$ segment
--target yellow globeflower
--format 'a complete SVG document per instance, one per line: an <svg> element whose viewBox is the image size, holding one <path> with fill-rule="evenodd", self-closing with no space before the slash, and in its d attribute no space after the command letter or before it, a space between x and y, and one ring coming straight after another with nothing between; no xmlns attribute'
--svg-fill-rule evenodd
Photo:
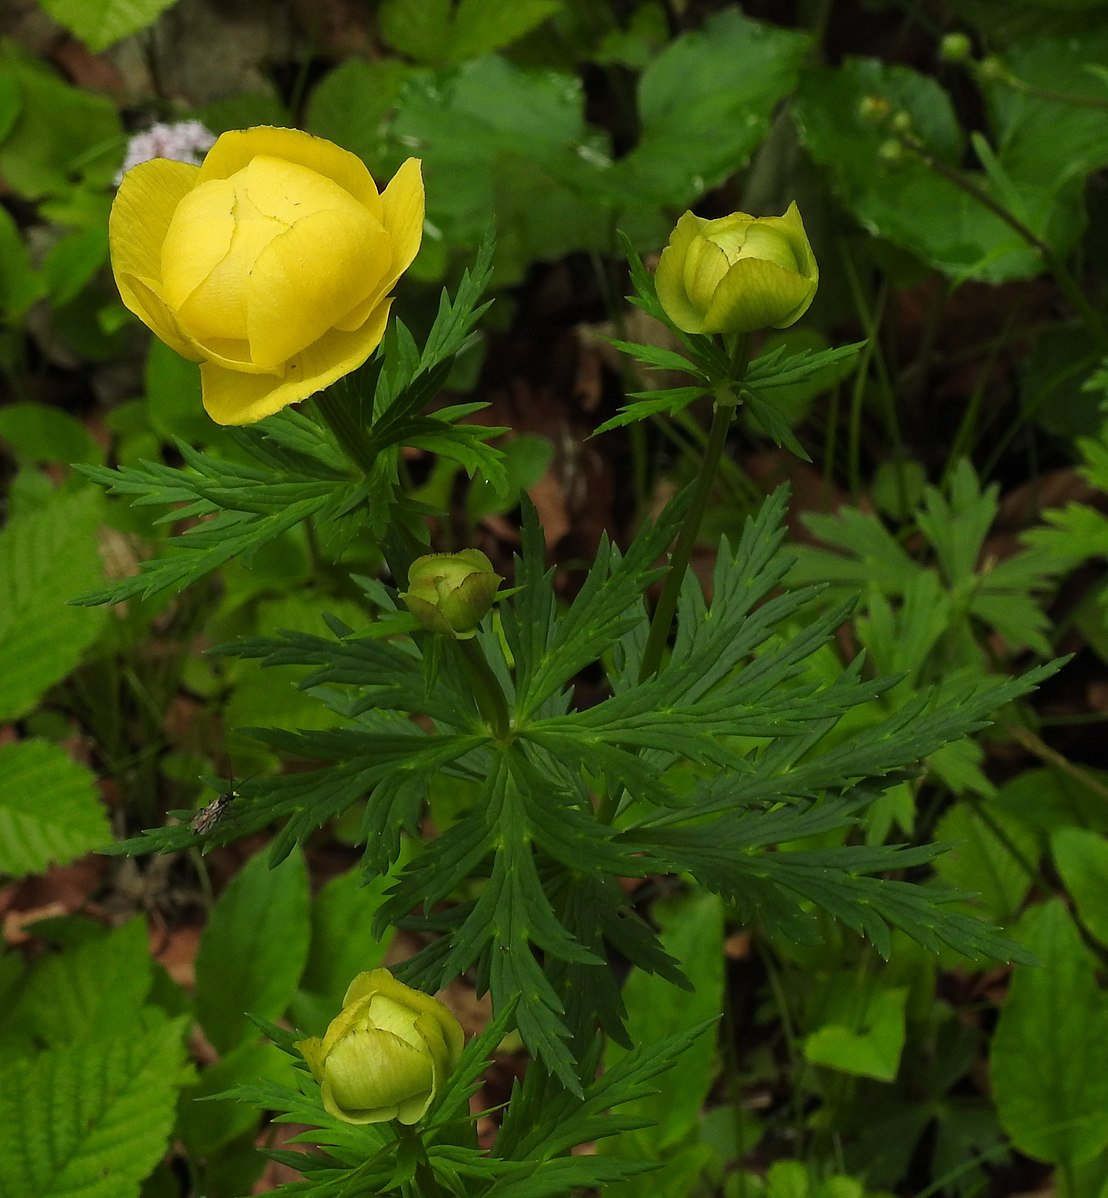
<svg viewBox="0 0 1108 1198"><path fill-rule="evenodd" d="M330 142L297 130L260 127L220 135L200 166L156 157L125 173L111 212L109 232L113 270L123 303L176 352L201 364L204 407L218 424L250 424L322 389L361 365L382 341L392 298L389 294L420 248L425 198L419 160L407 159L382 194L359 158Z"/></svg>
<svg viewBox="0 0 1108 1198"><path fill-rule="evenodd" d="M324 1108L331 1114L350 1123L366 1124L394 1120L411 1126L425 1114L445 1078L457 1065L465 1040L460 1024L448 1008L437 1000L398 981L384 968L359 973L348 988L341 1011L332 1021L323 1038L313 1037L296 1043L320 1087Z"/></svg>
<svg viewBox="0 0 1108 1198"><path fill-rule="evenodd" d="M711 221L686 212L679 220L660 259L655 278L658 299L667 315L680 330L689 333L747 333L766 328L786 328L808 309L818 286L818 267L795 202L781 217L757 218L741 212Z"/></svg>

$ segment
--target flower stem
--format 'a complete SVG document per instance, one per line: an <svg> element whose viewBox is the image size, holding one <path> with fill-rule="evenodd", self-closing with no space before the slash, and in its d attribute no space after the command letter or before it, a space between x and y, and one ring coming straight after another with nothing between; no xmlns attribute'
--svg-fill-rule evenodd
<svg viewBox="0 0 1108 1198"><path fill-rule="evenodd" d="M413 1193L420 1198L445 1198L444 1191L440 1186L430 1163L424 1146L419 1134L414 1128L395 1123L399 1141L415 1153L415 1166L414 1175L408 1185Z"/></svg>
<svg viewBox="0 0 1108 1198"><path fill-rule="evenodd" d="M511 727L509 710L504 692L475 638L455 641L470 669L470 676L476 701L481 714L496 739L503 740L508 737Z"/></svg>
<svg viewBox="0 0 1108 1198"><path fill-rule="evenodd" d="M669 567L651 623L639 673L639 683L644 682L658 671L673 622L681 588L719 470L728 432L738 406L740 388L749 361L751 338L748 333L736 338L732 346L731 363L728 378L717 384L713 419L700 470L695 483L691 501L671 554Z"/></svg>

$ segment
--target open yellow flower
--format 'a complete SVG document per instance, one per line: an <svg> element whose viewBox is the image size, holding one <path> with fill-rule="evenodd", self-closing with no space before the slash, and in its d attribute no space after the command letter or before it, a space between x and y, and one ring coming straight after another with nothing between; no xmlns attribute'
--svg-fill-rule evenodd
<svg viewBox="0 0 1108 1198"><path fill-rule="evenodd" d="M218 424L250 424L324 388L362 364L382 341L392 300L390 292L419 249L424 215L424 193L419 160L407 159L382 194L359 158L327 141L297 130L260 127L220 135L200 167L157 157L125 173L110 214L109 233L113 270L123 302L163 341L187 359L201 362L204 407Z"/></svg>
<svg viewBox="0 0 1108 1198"><path fill-rule="evenodd" d="M320 1088L326 1111L346 1122L364 1124L397 1120L402 1124L413 1125L425 1114L446 1076L456 1067L465 1042L461 1026L448 1008L437 1000L396 980L385 968L361 972L347 989L342 1008L322 1038L314 1037L296 1043Z"/></svg>

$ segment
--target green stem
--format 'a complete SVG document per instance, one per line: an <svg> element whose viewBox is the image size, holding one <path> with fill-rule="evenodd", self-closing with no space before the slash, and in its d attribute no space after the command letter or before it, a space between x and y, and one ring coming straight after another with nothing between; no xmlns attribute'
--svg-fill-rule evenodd
<svg viewBox="0 0 1108 1198"><path fill-rule="evenodd" d="M413 1128L394 1122L399 1141L406 1142L414 1149L416 1156L416 1164L414 1176L410 1185L417 1198L447 1198L440 1186L429 1161L426 1151L417 1131Z"/></svg>
<svg viewBox="0 0 1108 1198"><path fill-rule="evenodd" d="M480 712L496 739L505 741L511 730L510 712L504 692L475 638L455 641L469 667L474 694Z"/></svg>
<svg viewBox="0 0 1108 1198"><path fill-rule="evenodd" d="M655 674L659 669L675 615L681 588L719 470L728 432L736 411L740 387L749 361L751 338L748 333L736 338L733 347L729 377L717 384L714 414L702 465L694 485L693 496L670 558L669 567L651 623L639 673L640 684Z"/></svg>

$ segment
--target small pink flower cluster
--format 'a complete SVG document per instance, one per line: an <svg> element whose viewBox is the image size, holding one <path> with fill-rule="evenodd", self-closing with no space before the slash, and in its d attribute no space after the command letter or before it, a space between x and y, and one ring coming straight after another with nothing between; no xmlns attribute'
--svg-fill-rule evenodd
<svg viewBox="0 0 1108 1198"><path fill-rule="evenodd" d="M171 124L157 122L148 130L131 138L128 144L125 160L115 179L117 187L126 172L138 164L156 158L164 158L199 165L205 153L214 145L215 137L203 124L195 119Z"/></svg>

